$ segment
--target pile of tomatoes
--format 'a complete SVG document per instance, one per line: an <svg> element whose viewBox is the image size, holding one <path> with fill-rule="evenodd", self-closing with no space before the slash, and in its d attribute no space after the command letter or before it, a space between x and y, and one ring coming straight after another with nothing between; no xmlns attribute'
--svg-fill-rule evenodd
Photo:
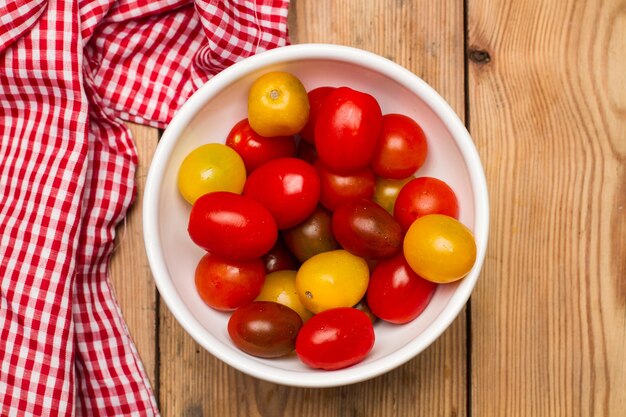
<svg viewBox="0 0 626 417"><path fill-rule="evenodd" d="M192 205L188 228L190 239L207 252L196 267L195 286L206 305L221 311L232 311L227 330L235 346L252 355L267 358L289 355L295 350L299 358L310 367L332 370L347 367L364 359L373 347L375 338L373 324L378 318L396 324L411 322L425 309L438 285L462 279L475 263L476 247L472 233L458 221L459 207L455 192L444 182L433 177L414 177L427 158L429 145L417 121L400 114L384 114L374 96L346 87L320 87L307 92L298 78L287 72L270 72L256 79L248 96L248 117L233 126L224 144L210 143L193 150L181 164L178 179L180 193Z"/></svg>

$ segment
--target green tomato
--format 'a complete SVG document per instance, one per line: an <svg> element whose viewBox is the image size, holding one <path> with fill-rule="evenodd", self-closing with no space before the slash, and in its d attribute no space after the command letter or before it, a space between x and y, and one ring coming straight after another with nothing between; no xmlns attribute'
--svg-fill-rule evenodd
<svg viewBox="0 0 626 417"><path fill-rule="evenodd" d="M377 203L393 216L394 212L394 207L398 195L403 186L411 180L415 178L413 175L409 177L401 180L387 179L378 177L376 181L375 190L373 198L373 201Z"/></svg>

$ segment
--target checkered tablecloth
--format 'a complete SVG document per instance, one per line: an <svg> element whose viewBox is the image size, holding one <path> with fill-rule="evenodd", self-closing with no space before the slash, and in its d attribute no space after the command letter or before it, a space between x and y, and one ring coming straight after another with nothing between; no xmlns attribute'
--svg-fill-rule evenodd
<svg viewBox="0 0 626 417"><path fill-rule="evenodd" d="M246 56L287 43L287 0L119 0L1 0L0 11L0 416L102 416L158 415L156 401L107 279L108 262L113 249L115 230L134 197L137 156L133 140L123 120L163 128L186 99L211 76Z"/></svg>

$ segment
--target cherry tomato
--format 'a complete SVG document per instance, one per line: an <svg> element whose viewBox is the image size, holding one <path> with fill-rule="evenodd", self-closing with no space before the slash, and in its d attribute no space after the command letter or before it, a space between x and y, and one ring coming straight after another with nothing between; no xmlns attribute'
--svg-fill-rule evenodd
<svg viewBox="0 0 626 417"><path fill-rule="evenodd" d="M196 148L185 157L179 169L177 180L179 191L186 201L192 204L201 196L210 192L221 191L227 191L239 194L242 192L246 178L245 166L240 156L232 149L224 144L210 143Z"/></svg>
<svg viewBox="0 0 626 417"><path fill-rule="evenodd" d="M214 255L227 259L240 260L259 258L270 250L274 244L278 234L275 222L270 212L257 202L249 197L227 192L215 192L204 195L197 200L192 207L189 220L188 233L193 242Z"/></svg>
<svg viewBox="0 0 626 417"><path fill-rule="evenodd" d="M458 218L459 212L458 200L453 190L444 182L438 179L430 177L420 177L412 180L403 186L398 195L395 203L394 212L394 216L404 230L407 230L414 220L425 215L432 214L443 214L454 218Z"/></svg>
<svg viewBox="0 0 626 417"><path fill-rule="evenodd" d="M195 282L196 288L201 298L208 306L221 311L229 311L253 301L260 293L264 283L265 275L262 261L258 258L244 261L236 261L223 259L207 252L200 260L195 271Z"/></svg>
<svg viewBox="0 0 626 417"><path fill-rule="evenodd" d="M263 75L256 80L251 87L248 98L248 116L250 125L255 132L264 137L287 136L300 132L307 122L309 117L309 103L307 93L300 80L291 73L275 71Z"/></svg>
<svg viewBox="0 0 626 417"><path fill-rule="evenodd" d="M266 273L269 273L282 270L296 270L299 266L299 262L289 250L285 243L283 238L279 236L271 250L262 257L265 265L265 269Z"/></svg>
<svg viewBox="0 0 626 417"><path fill-rule="evenodd" d="M364 198L369 199L374 195L376 179L373 171L369 168L365 168L359 171L346 175L334 173L331 171L318 160L314 165L319 175L321 188L320 197L320 203L325 207L332 211L342 204L351 200Z"/></svg>
<svg viewBox="0 0 626 417"><path fill-rule="evenodd" d="M255 170L248 178L244 187L243 195L253 198L267 208L273 216L279 229L284 229L292 227L304 220L310 215L318 204L320 192L320 184L317 172L310 164L295 158L279 158L268 162Z"/></svg>
<svg viewBox="0 0 626 417"><path fill-rule="evenodd" d="M370 164L375 150L382 123L382 115L380 107L375 98L368 94L353 90L347 87L340 87L331 92L326 98L317 116L315 127L315 144L319 157L323 163L335 172L345 174L361 170Z"/></svg>
<svg viewBox="0 0 626 417"><path fill-rule="evenodd" d="M287 246L293 255L301 262L303 262L315 255L320 253L338 249L339 245L333 236L331 222L331 213L319 205L308 218L294 227L283 231L283 235Z"/></svg>
<svg viewBox="0 0 626 417"><path fill-rule="evenodd" d="M412 119L406 116L398 114L388 114L383 116L381 133L374 154L371 165L376 175L384 178L395 179L403 179L415 173L424 163L427 153L427 144L425 135L420 126Z"/></svg>
<svg viewBox="0 0 626 417"><path fill-rule="evenodd" d="M226 144L237 152L243 160L248 174L261 165L273 159L284 157L294 157L296 153L296 143L293 136L265 137L259 135L251 128L247 119L243 119L232 128L226 140Z"/></svg>
<svg viewBox="0 0 626 417"><path fill-rule="evenodd" d="M238 308L231 316L228 323L228 332L231 339L238 348L251 355L264 358L274 358L284 356L290 353L294 350L297 335L302 326L302 319L294 310L279 303L266 301L256 301Z"/></svg>
<svg viewBox="0 0 626 417"><path fill-rule="evenodd" d="M371 275L367 292L367 302L372 312L381 319L392 323L401 324L410 322L420 315L427 306L437 287L435 283L423 279L412 270L401 253L392 258L380 261Z"/></svg>
<svg viewBox="0 0 626 417"><path fill-rule="evenodd" d="M338 307L351 307L358 303L365 293L367 288L369 277L369 270L366 261L344 250L336 250L316 255L304 262L296 274L296 287L301 301L306 308L314 313L318 313L325 310Z"/></svg>
<svg viewBox="0 0 626 417"><path fill-rule="evenodd" d="M307 142L303 140L299 140L298 146L297 157L313 165L317 159L317 152L314 145Z"/></svg>
<svg viewBox="0 0 626 417"><path fill-rule="evenodd" d="M271 301L279 303L292 309L299 314L303 321L307 321L313 314L304 307L299 298L295 285L296 275L296 271L288 270L284 270L271 273L267 275L260 293L255 301Z"/></svg>
<svg viewBox="0 0 626 417"><path fill-rule="evenodd" d="M445 215L433 214L421 217L414 221L406 233L403 246L405 258L412 269L423 278L436 283L447 283L461 279L470 271L476 261L476 244L472 232L465 226L457 220Z"/></svg>
<svg viewBox="0 0 626 417"><path fill-rule="evenodd" d="M412 176L407 178L399 180L387 179L378 177L376 180L375 191L372 199L392 215L394 214L394 208L397 197L402 187L416 177Z"/></svg>
<svg viewBox="0 0 626 417"><path fill-rule="evenodd" d="M338 207L332 215L332 228L334 236L342 247L355 255L366 258L378 259L390 257L399 252L402 246L403 232L400 226L390 214L377 204L369 200L362 199L348 202Z"/></svg>
<svg viewBox="0 0 626 417"><path fill-rule="evenodd" d="M336 88L325 86L323 87L319 87L308 92L308 96L310 107L309 117L308 121L300 133L301 138L312 145L314 142L314 129L318 114L322 106L324 99Z"/></svg>
<svg viewBox="0 0 626 417"><path fill-rule="evenodd" d="M325 311L314 316L304 324L299 333L296 342L296 352L301 361L312 368L319 368L327 370L335 370L348 367L362 361L373 348L375 341L375 335L372 323L365 313L354 308L336 308Z"/></svg>

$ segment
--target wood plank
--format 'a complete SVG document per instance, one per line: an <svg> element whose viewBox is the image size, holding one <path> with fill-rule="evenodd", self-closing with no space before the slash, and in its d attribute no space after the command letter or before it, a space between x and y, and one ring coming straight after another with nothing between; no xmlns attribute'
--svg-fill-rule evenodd
<svg viewBox="0 0 626 417"><path fill-rule="evenodd" d="M137 197L130 209L125 222L118 227L116 249L112 258L110 268L111 281L130 333L135 343L153 388L156 388L156 382L157 352L156 347L157 311L156 301L157 293L145 253L142 231L142 196L149 165L157 145L159 134L157 129L136 125L128 123L138 151L139 163L136 175Z"/></svg>
<svg viewBox="0 0 626 417"><path fill-rule="evenodd" d="M469 92L471 130L485 163L492 205L492 232L484 273L472 298L472 410L474 415L539 416L623 416L626 408L626 111L626 5L622 0L554 0L515 2L503 0L469 0L469 41L470 51Z"/></svg>
<svg viewBox="0 0 626 417"><path fill-rule="evenodd" d="M166 308L162 308L160 327L161 370L160 374L161 408L163 416L343 416L348 415L387 416L458 416L466 414L466 349L465 316L461 315L442 338L416 359L391 373L368 382L335 389L296 389L259 381L234 370L214 358L188 337ZM290 31L293 42L327 42L355 46L381 54L411 69L440 91L460 115L464 115L464 63L463 2L459 0L435 2L427 0L403 1L370 1L292 0L290 16Z"/></svg>

